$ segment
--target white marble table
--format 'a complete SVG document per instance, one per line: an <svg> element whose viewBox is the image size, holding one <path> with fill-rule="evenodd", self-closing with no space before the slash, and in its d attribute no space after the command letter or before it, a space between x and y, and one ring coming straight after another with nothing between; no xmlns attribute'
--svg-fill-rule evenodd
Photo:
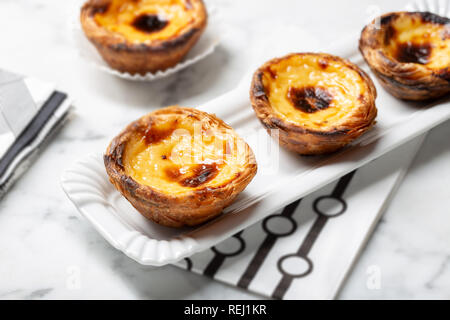
<svg viewBox="0 0 450 320"><path fill-rule="evenodd" d="M80 217L59 186L59 176L64 168L82 154L103 150L114 134L130 121L151 110L174 103L195 106L231 89L239 79L249 62L252 54L252 43L261 40L273 24L285 22L299 26L312 33L325 44L362 27L376 9L370 0L358 1L225 0L214 1L231 29L214 56L177 75L151 84L126 82L99 72L79 59L70 42L68 25L74 0L1 0L0 5L0 32L3 44L0 53L0 67L56 82L76 99L76 112L72 120L55 138L32 167L0 203L0 299L7 299L66 299L115 298L124 299L195 298L238 299L259 297L170 266L156 269L140 266L112 248ZM341 292L340 298L450 298L450 122L446 122L430 133L417 158ZM394 1L384 0L377 2L383 12L403 8L408 0ZM371 266L376 266L381 273L381 288L368 289Z"/></svg>

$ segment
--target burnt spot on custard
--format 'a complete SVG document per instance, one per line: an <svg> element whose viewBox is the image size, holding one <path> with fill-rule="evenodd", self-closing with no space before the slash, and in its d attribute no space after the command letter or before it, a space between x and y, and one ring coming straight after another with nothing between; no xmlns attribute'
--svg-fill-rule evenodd
<svg viewBox="0 0 450 320"><path fill-rule="evenodd" d="M444 26L444 29L442 35L443 40L447 39L450 28L450 18L444 17L428 12L411 12L407 14L414 20L420 19L421 23L427 23ZM400 17L396 14L392 14L381 18L380 21L380 25L384 30L384 44L387 45L390 40L394 38L397 32L392 24L393 20L394 20Z"/></svg>
<svg viewBox="0 0 450 320"><path fill-rule="evenodd" d="M397 31L392 25L389 25L385 26L384 40L384 44L387 45L390 43L391 39L392 39L396 36L397 32Z"/></svg>
<svg viewBox="0 0 450 320"><path fill-rule="evenodd" d="M380 21L380 25L383 26L391 24L391 23L396 16L395 14L392 14L388 15L381 17Z"/></svg>
<svg viewBox="0 0 450 320"><path fill-rule="evenodd" d="M430 58L432 49L432 45L428 43L419 44L408 42L402 43L397 46L395 54L395 58L400 62L405 63L412 63L423 64L423 65L428 63Z"/></svg>
<svg viewBox="0 0 450 320"><path fill-rule="evenodd" d="M197 187L208 182L218 175L218 168L216 164L197 164L192 170L192 175L187 178L183 179L178 183L186 187Z"/></svg>
<svg viewBox="0 0 450 320"><path fill-rule="evenodd" d="M318 63L319 67L323 70L326 70L329 64L327 60L325 59L319 59Z"/></svg>
<svg viewBox="0 0 450 320"><path fill-rule="evenodd" d="M277 77L277 75L275 71L273 70L272 69L269 65L264 71L265 72L269 74L272 79L276 79Z"/></svg>
<svg viewBox="0 0 450 320"><path fill-rule="evenodd" d="M147 127L141 126L137 128L138 133L141 135L146 145L154 144L159 142L165 139L171 135L174 131L175 130L173 127L165 128L156 128L151 125Z"/></svg>
<svg viewBox="0 0 450 320"><path fill-rule="evenodd" d="M108 11L109 7L110 7L110 3L104 3L106 4L98 5L92 8L91 15L92 16L96 15L97 14L103 14Z"/></svg>
<svg viewBox="0 0 450 320"><path fill-rule="evenodd" d="M167 26L169 22L161 17L161 16L153 14L141 14L134 19L132 23L132 26L136 29L142 32L147 33L151 33L159 31L163 29Z"/></svg>
<svg viewBox="0 0 450 320"><path fill-rule="evenodd" d="M416 13L420 15L422 21L425 23L430 23L442 25L450 24L450 19L446 17L444 17L434 14L430 12L418 12Z"/></svg>
<svg viewBox="0 0 450 320"><path fill-rule="evenodd" d="M216 177L219 172L218 165L214 163L212 164L199 164L195 165L189 169L187 173L182 172L180 168L176 166L165 168L165 174L170 180L175 181L182 186L187 187L195 188L207 183Z"/></svg>
<svg viewBox="0 0 450 320"><path fill-rule="evenodd" d="M319 87L304 87L300 88L292 87L287 91L287 98L294 107L299 110L306 113L314 113L321 110L328 108L333 98L332 94L327 90L323 88Z"/></svg>
<svg viewBox="0 0 450 320"><path fill-rule="evenodd" d="M164 169L165 174L169 179L174 181L178 181L179 179L183 174L178 166L171 166L173 167L168 167Z"/></svg>

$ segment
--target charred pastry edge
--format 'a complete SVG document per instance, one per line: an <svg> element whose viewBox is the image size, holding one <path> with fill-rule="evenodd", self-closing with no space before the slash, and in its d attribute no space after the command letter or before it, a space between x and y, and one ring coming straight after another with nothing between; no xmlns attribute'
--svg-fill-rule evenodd
<svg viewBox="0 0 450 320"><path fill-rule="evenodd" d="M172 52L183 51L173 62L161 68L150 68L153 70L144 70L140 72L131 71L130 73L143 73L166 69L178 63L187 53L198 40L206 27L208 18L205 6L202 0L195 0L200 5L199 17L194 24L181 33L165 39L153 40L151 44L141 43L130 43L125 36L108 30L97 24L94 19L95 14L106 10L110 4L112 0L89 0L81 7L80 19L84 33L95 46L106 61L105 55L119 55L125 53L129 55L155 54L161 57L167 55L167 60L171 58L168 54ZM127 71L126 67L118 68L112 65L107 60L111 67L120 71Z"/></svg>
<svg viewBox="0 0 450 320"><path fill-rule="evenodd" d="M352 63L339 57L323 53L315 53L308 52L304 53L295 53L289 54L283 57L273 59L267 62L263 65L254 73L250 93L250 97L253 108L261 123L269 131L273 129L280 129L280 144L290 150L303 155L315 155L329 153L333 152L343 147L364 133L374 125L377 112L375 101L377 94L375 86L369 76L362 70ZM274 113L262 80L264 72L272 65L289 58L293 56L304 56L307 55L314 55L324 59L336 61L355 71L361 76L362 80L367 85L367 95L357 98L361 104L358 108L364 108L368 116L368 120L362 121L362 119L355 125L348 126L342 125L331 130L323 131L309 129L280 118Z"/></svg>
<svg viewBox="0 0 450 320"><path fill-rule="evenodd" d="M373 22L366 26L362 31L359 43L359 49L366 62L374 73L383 87L395 97L406 100L424 100L436 98L443 96L450 92L450 68L448 67L438 70L433 70L424 65L413 63L403 63L389 57L383 52L385 32L382 28L377 28ZM393 12L385 14L380 17L380 25L385 27L390 25L393 20L403 15L414 16L418 16L423 23L430 23L445 26L450 25L450 19L428 12Z"/></svg>
<svg viewBox="0 0 450 320"><path fill-rule="evenodd" d="M126 146L130 139L138 130L142 126L152 123L155 115L170 114L193 117L196 121L204 121L205 117L221 130L232 130L225 122L215 116L195 109L173 106L156 111L146 115L128 125L122 132L111 141L104 156L104 163L110 181L125 198L144 216L160 224L171 227L193 226L205 222L220 214L250 182L256 174L257 166L255 157L250 147L246 144L248 152L246 156L247 164L246 169L238 173L231 179L218 186L195 189L177 196L159 191L149 186L141 184L125 173L123 158ZM238 139L242 140L233 130Z"/></svg>

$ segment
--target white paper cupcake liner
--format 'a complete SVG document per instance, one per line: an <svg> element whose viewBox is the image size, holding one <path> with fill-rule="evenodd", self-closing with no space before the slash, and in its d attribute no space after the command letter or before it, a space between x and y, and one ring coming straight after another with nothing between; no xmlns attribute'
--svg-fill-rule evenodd
<svg viewBox="0 0 450 320"><path fill-rule="evenodd" d="M145 75L137 74L131 74L127 72L121 72L110 67L103 59L96 49L84 34L80 22L80 9L87 0L80 0L72 12L74 12L70 26L73 43L81 58L98 69L109 74L128 80L135 81L152 81L166 77L176 73L198 62L213 53L220 42L221 36L223 34L219 15L216 8L211 5L206 0L205 2L208 12L208 25L199 40L182 61L173 67L165 70L154 73L146 73Z"/></svg>
<svg viewBox="0 0 450 320"><path fill-rule="evenodd" d="M417 0L407 5L405 9L408 11L426 11L431 12L437 14L441 16L448 17L450 16L450 1L448 0Z"/></svg>

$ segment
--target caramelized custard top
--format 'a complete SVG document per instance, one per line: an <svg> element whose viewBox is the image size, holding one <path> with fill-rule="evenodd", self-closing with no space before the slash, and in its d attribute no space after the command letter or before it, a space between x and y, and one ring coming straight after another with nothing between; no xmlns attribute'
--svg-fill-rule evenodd
<svg viewBox="0 0 450 320"><path fill-rule="evenodd" d="M431 69L441 69L450 67L450 19L443 18L437 19L427 19L428 15L412 14L401 14L391 19L386 20L385 24L382 23L381 27L385 29L385 40L384 38L385 51L388 56L402 63L414 63L423 65Z"/></svg>
<svg viewBox="0 0 450 320"><path fill-rule="evenodd" d="M94 16L95 21L101 26L112 32L118 33L124 36L128 40L132 42L149 42L153 40L170 39L180 34L194 22L196 18L196 12L192 6L190 0L111 0L110 4L101 10L97 11Z"/></svg>
<svg viewBox="0 0 450 320"><path fill-rule="evenodd" d="M232 129L224 128L219 128L208 121L203 121L194 117L176 114L155 118L150 125L137 128L132 137L127 143L124 155L125 173L141 184L150 186L162 192L173 194L178 194L198 189L221 187L241 174L247 164L248 158L248 147L242 139L238 138Z"/></svg>
<svg viewBox="0 0 450 320"><path fill-rule="evenodd" d="M289 56L270 65L263 72L263 84L270 103L275 113L282 119L310 129L319 130L326 130L334 128L339 122L351 117L352 111L358 103L358 99L362 96L367 88L360 74L337 59L328 58L315 54L301 54Z"/></svg>

